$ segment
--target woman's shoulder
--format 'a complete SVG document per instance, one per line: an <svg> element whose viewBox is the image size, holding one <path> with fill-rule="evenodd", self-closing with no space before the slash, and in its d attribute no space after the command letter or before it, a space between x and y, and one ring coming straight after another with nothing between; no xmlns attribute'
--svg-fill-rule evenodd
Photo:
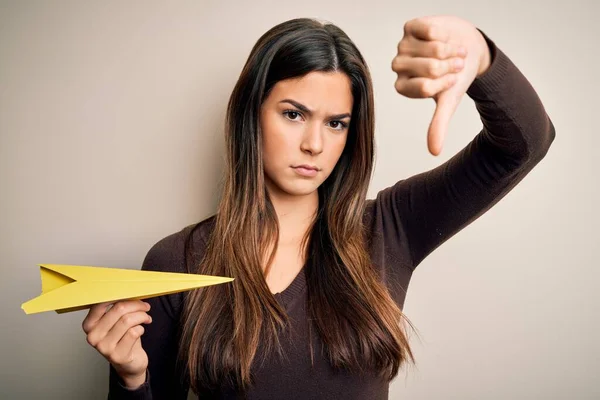
<svg viewBox="0 0 600 400"><path fill-rule="evenodd" d="M172 233L164 237L154 244L148 252L145 258L142 269L166 272L191 273L195 271L202 258L211 233L214 227L215 219L215 215L212 215L199 222L187 226L177 232Z"/></svg>

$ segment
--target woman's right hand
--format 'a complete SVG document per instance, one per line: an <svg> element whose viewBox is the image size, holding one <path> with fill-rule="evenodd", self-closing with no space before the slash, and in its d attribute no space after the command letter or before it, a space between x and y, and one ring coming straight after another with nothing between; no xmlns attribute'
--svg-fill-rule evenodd
<svg viewBox="0 0 600 400"><path fill-rule="evenodd" d="M148 363L148 357L142 347L140 338L144 332L143 324L151 323L151 318L147 313L150 309L150 305L140 300L128 300L116 302L110 307L111 303L102 303L92 306L82 324L82 328L87 335L87 342L108 360L113 366L128 388L137 388L145 382Z"/></svg>

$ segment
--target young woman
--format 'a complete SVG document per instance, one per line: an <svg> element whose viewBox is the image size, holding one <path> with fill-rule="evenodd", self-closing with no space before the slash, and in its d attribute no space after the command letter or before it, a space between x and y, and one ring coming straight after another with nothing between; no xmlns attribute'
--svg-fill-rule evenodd
<svg viewBox="0 0 600 400"><path fill-rule="evenodd" d="M391 68L397 73L396 91L411 98L432 97L438 105L429 130L429 152L439 154L448 121L465 92L474 100L484 128L464 149L439 167L409 178L379 192L375 200L365 200L373 165L374 108L371 78L362 55L340 28L308 19L293 19L272 28L255 44L230 98L226 124L227 168L221 201L216 215L159 241L148 253L142 269L235 277L235 281L182 294L93 306L82 324L88 340L110 363L110 399L185 399L190 385L201 399L387 399L389 383L405 363L412 361L402 309L411 274L427 255L498 202L544 157L554 138L554 128L532 86L501 50L475 26L454 16L417 18L407 23Z"/></svg>

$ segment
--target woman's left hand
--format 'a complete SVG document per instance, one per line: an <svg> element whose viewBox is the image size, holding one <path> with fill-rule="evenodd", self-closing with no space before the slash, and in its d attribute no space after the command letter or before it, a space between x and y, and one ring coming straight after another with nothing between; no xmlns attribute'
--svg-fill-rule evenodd
<svg viewBox="0 0 600 400"><path fill-rule="evenodd" d="M398 53L392 61L392 69L398 76L395 85L396 90L401 94L410 98L433 98L436 103L436 109L428 131L428 148L430 153L437 156L441 151L450 120L462 98L473 81L490 67L491 59L490 51L484 37L472 23L454 16L434 16L417 18L409 21L404 25L404 36L398 45Z"/></svg>

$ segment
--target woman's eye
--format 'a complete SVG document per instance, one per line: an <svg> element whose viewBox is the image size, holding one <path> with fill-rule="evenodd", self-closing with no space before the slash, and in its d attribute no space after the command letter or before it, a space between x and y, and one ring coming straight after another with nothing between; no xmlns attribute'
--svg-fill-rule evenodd
<svg viewBox="0 0 600 400"><path fill-rule="evenodd" d="M284 114L285 115L291 120L296 120L296 117L300 116L300 113L299 113L295 111L285 111Z"/></svg>
<svg viewBox="0 0 600 400"><path fill-rule="evenodd" d="M300 112L292 110L286 110L282 113L288 119L292 121L300 121L302 117L302 115ZM342 121L338 121L334 120L334 121L329 122L330 126L335 130L343 130L347 128L348 124Z"/></svg>
<svg viewBox="0 0 600 400"><path fill-rule="evenodd" d="M336 125L331 127L335 129L338 130L342 130L346 128L346 124L344 122L340 121L331 121L330 124L334 124Z"/></svg>

